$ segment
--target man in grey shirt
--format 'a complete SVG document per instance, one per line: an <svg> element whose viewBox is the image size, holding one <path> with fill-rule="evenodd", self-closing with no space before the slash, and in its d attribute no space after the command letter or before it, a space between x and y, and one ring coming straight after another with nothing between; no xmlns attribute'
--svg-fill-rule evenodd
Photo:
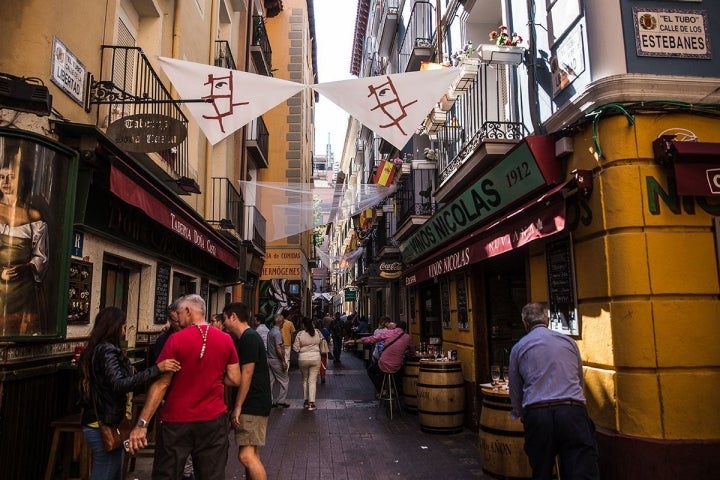
<svg viewBox="0 0 720 480"><path fill-rule="evenodd" d="M254 320L255 322L254 327L256 331L260 336L267 351L267 338L269 333L269 329L265 323L265 319L262 315L258 313L259 314L255 314Z"/></svg>
<svg viewBox="0 0 720 480"><path fill-rule="evenodd" d="M273 392L273 406L284 408L290 407L286 400L288 391L289 379L289 374L287 368L287 361L284 348L281 327L284 321L284 317L280 314L276 314L274 318L274 325L267 335L267 346L268 364L270 372L271 391L274 391L275 382L279 383L279 392L276 399Z"/></svg>
<svg viewBox="0 0 720 480"><path fill-rule="evenodd" d="M509 392L512 405L512 416L523 420L525 436L525 447L533 472L533 479L551 480L556 455L560 457L560 476L564 479L583 479L594 480L600 478L594 425L586 410L583 389L583 368L579 350L574 340L567 335L548 329L548 317L543 306L538 303L530 303L522 308L521 317L527 333L511 349L509 364Z"/></svg>

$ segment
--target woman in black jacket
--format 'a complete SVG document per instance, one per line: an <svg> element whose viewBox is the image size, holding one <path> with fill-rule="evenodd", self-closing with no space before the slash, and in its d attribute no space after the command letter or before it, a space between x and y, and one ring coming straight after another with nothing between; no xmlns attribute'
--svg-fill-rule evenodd
<svg viewBox="0 0 720 480"><path fill-rule="evenodd" d="M115 307L106 307L98 313L86 347L79 360L80 378L80 393L84 406L82 421L84 436L93 453L92 480L120 480L123 448L108 452L103 449L98 421L111 426L117 426L125 415L128 393L140 386L147 384L164 372L180 370L179 362L169 359L152 366L140 372L136 372L125 354L120 347L120 340L125 337L126 313Z"/></svg>

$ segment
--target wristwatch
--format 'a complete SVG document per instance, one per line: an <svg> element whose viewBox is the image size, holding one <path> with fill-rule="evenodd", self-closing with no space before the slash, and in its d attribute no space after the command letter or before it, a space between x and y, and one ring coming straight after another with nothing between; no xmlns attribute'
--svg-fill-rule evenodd
<svg viewBox="0 0 720 480"><path fill-rule="evenodd" d="M139 428L147 428L148 424L148 421L144 419L140 418L137 423L136 426Z"/></svg>

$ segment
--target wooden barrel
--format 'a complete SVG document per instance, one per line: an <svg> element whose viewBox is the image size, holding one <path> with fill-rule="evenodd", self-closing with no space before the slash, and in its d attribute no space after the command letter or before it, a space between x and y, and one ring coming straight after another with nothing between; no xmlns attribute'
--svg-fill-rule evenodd
<svg viewBox="0 0 720 480"><path fill-rule="evenodd" d="M406 359L404 363L404 373L402 383L403 390L404 406L408 411L417 412L417 385L420 363L419 359Z"/></svg>
<svg viewBox="0 0 720 480"><path fill-rule="evenodd" d="M524 432L522 422L518 419L513 419L510 415L511 407L508 390L499 390L495 391L490 388L481 388L483 398L480 419L479 446L483 473L485 477L497 479L532 479L532 470L524 450Z"/></svg>
<svg viewBox="0 0 720 480"><path fill-rule="evenodd" d="M417 397L419 421L422 432L448 434L462 432L465 414L465 388L461 362L455 361L443 361L421 360L419 370L417 384Z"/></svg>

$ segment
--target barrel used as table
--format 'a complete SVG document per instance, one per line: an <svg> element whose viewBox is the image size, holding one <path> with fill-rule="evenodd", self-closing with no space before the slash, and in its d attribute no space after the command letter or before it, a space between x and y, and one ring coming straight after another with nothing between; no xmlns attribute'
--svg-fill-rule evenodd
<svg viewBox="0 0 720 480"><path fill-rule="evenodd" d="M417 383L419 372L420 360L411 358L404 361L404 372L402 381L404 406L408 411L417 412Z"/></svg>
<svg viewBox="0 0 720 480"><path fill-rule="evenodd" d="M465 410L465 388L461 361L445 361L421 360L416 387L419 422L422 431L430 433L449 434L461 432L464 424Z"/></svg>
<svg viewBox="0 0 720 480"><path fill-rule="evenodd" d="M532 479L532 470L524 450L524 432L522 422L518 419L514 419L510 416L511 406L508 391L503 389L494 390L490 387L483 387L481 390L483 399L480 420L479 444L483 475L489 478L502 479L510 478L515 479Z"/></svg>

